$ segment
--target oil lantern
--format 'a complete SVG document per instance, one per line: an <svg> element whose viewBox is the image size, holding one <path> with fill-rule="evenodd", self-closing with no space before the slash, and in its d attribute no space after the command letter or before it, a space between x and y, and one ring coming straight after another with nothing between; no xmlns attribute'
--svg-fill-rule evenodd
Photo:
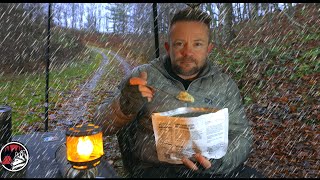
<svg viewBox="0 0 320 180"><path fill-rule="evenodd" d="M69 129L66 133L66 148L67 160L69 161L73 168L80 170L84 170L96 167L100 162L101 157L104 155L103 146L103 140L101 128L99 126L92 124L85 124L83 125L78 125Z"/></svg>

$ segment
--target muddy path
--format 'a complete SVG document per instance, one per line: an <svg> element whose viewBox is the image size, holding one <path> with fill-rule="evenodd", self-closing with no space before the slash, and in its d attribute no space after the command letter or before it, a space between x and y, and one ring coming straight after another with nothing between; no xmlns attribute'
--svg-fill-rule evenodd
<svg viewBox="0 0 320 180"><path fill-rule="evenodd" d="M109 64L109 59L106 53L96 48L92 48L92 50L102 55L103 58L100 65L90 78L84 83L80 87L68 92L68 97L61 102L63 102L57 110L53 113L49 115L50 122L49 125L49 131L62 130L66 130L69 128L79 124L84 124L88 123L88 117L93 115L93 113L89 106L91 104L96 104L94 95L93 91L97 86L99 81L108 69L105 67ZM119 175L123 177L127 177L127 173L123 169L123 167L120 150L118 146L118 142L116 136L112 135L113 136L107 136L104 138L105 154L110 164L112 164ZM114 57L121 65L123 69L122 70L124 75L129 75L133 67L128 64L126 60L117 54L109 50L108 53Z"/></svg>
<svg viewBox="0 0 320 180"><path fill-rule="evenodd" d="M103 58L100 65L90 78L84 83L80 87L68 92L69 94L68 98L64 100L59 109L56 113L50 114L49 117L50 120L49 127L50 130L65 130L77 124L83 124L87 123L87 118L90 114L88 105L94 101L94 96L92 93L100 79L106 69L105 67L109 64L109 60L106 54L100 50L92 47L92 50L102 55Z"/></svg>

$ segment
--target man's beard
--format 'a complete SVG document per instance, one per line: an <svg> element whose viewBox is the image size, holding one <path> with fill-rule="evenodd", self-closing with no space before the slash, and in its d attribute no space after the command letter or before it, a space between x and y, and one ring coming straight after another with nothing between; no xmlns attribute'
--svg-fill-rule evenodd
<svg viewBox="0 0 320 180"><path fill-rule="evenodd" d="M196 60L190 57L185 58L184 57L177 59L174 64L172 64L173 73L174 71L177 74L185 76L190 76L198 73L202 70L203 66L199 67ZM195 66L188 70L186 70L178 65L179 63L180 62L192 62L196 65Z"/></svg>

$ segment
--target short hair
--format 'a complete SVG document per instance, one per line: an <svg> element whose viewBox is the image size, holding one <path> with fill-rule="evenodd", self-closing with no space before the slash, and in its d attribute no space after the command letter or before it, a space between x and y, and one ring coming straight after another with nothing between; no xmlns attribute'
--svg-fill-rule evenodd
<svg viewBox="0 0 320 180"><path fill-rule="evenodd" d="M211 40L211 35L210 31L211 19L210 15L200 10L188 7L175 13L170 23L169 31L170 33L171 28L176 22L187 21L192 21L201 22L205 24L208 28L209 38L209 43Z"/></svg>

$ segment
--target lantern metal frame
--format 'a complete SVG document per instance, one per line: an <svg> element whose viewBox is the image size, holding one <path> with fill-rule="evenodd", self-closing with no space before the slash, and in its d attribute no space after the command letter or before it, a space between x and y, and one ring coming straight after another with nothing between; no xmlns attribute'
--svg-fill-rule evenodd
<svg viewBox="0 0 320 180"><path fill-rule="evenodd" d="M95 167L99 164L101 159L104 154L103 146L103 142L102 131L100 127L96 125L92 124L86 124L84 125L78 125L69 129L66 133L66 146L67 150L66 153L67 159L72 166L73 168L81 170L82 169L89 169ZM102 147L95 147L96 143L93 144L93 153L96 149L94 148L98 148L98 156L97 158L90 160L81 162L75 161L72 159L72 155L68 153L73 152L78 150L74 149L67 149L74 147L74 144L68 144L70 143L78 140L78 138L85 137L90 137L98 135L98 134L102 134L100 135L101 137L97 140L101 140L101 142L96 142L101 144L97 146L101 146ZM76 138L76 139L72 141L67 141L72 138ZM99 151L103 150L102 151L102 152ZM68 158L71 157L71 159Z"/></svg>

